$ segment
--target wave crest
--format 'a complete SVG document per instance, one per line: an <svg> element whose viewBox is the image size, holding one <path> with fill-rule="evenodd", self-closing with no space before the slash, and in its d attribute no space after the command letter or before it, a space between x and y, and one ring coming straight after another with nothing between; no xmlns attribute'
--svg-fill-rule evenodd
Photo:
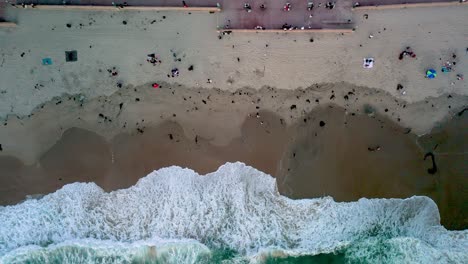
<svg viewBox="0 0 468 264"><path fill-rule="evenodd" d="M467 231L448 231L440 225L439 212L434 202L428 197L412 197L408 199L361 199L355 202L339 203L329 197L314 199L292 200L279 194L274 178L242 163L226 163L215 172L202 176L191 170L173 166L155 171L140 180L132 187L107 193L93 183L75 183L67 185L55 192L37 200L28 200L18 205L0 207L0 256L6 257L22 248L29 248L34 251L69 241L88 239L130 244L150 240L189 240L197 241L211 249L229 249L241 256L259 257L267 255L274 251L290 256L312 255L344 251L348 259L361 258L369 261L409 259L423 257L427 260L468 262L468 256L465 252L468 245Z"/></svg>

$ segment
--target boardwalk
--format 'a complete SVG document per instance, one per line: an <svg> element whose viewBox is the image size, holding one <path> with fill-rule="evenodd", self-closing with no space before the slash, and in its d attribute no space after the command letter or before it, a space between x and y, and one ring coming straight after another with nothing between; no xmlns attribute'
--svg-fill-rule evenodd
<svg viewBox="0 0 468 264"><path fill-rule="evenodd" d="M335 5L333 9L325 8L326 1L294 0L283 1L265 0L255 0L245 1L252 7L251 12L247 12L243 7L244 3L243 1L223 0L188 0L184 1L178 0L128 0L126 1L108 0L27 0L23 1L17 0L13 0L9 3L20 4L18 3L33 4L61 5L65 4L70 5L103 5L112 6L113 3L118 5L125 3L131 6L157 6L182 7L184 2L188 7L214 7L218 5L222 7L222 12L218 16L218 26L221 30L223 28L238 29L253 29L258 26L268 29L281 29L285 24L299 28L310 29L318 29L322 28L335 29L343 28L348 29L353 27L353 15L352 8L356 0L335 0ZM372 5L384 5L412 3L455 2L452 0L365 0L358 1L361 6ZM287 2L291 4L291 11L284 11L283 7ZM309 2L314 2L314 8L309 11L307 7ZM263 9L259 8L262 4L266 7ZM2 14L0 9L0 19Z"/></svg>

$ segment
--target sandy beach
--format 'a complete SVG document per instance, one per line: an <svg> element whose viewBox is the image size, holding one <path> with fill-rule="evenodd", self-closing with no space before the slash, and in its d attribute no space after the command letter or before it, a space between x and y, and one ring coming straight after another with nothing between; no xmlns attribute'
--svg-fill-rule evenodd
<svg viewBox="0 0 468 264"><path fill-rule="evenodd" d="M95 182L108 191L129 187L151 171L173 165L191 168L203 174L213 171L226 162L241 161L278 178L280 192L294 198L332 196L339 201L351 201L363 197L408 197L415 194L431 196L438 204L442 214L443 223L453 228L464 228L466 215L454 208L463 207L467 197L461 189L467 184L464 172L466 125L466 115L459 109L437 126L441 132L432 132L420 137L412 132L411 127L406 127L390 119L421 114L435 109L431 105L451 104L456 110L464 106L464 97L453 95L430 100L426 103L407 104L368 88L338 84L345 92L331 92L336 86L313 87L305 90L245 89L234 92L162 84L162 88L154 89L147 85L139 87L125 87L109 97L101 97L82 103L72 96L66 96L47 103L30 118L8 120L2 130L3 138L15 136L16 140L4 145L2 153L9 153L0 159L2 177L1 201L6 204L18 202L28 195L50 193L66 184L78 181ZM438 170L435 174L427 173L432 163L423 157L428 152L435 153ZM388 110L392 105L397 110L388 115ZM381 100L382 108L371 103Z"/></svg>
<svg viewBox="0 0 468 264"><path fill-rule="evenodd" d="M220 36L216 29L224 23L218 14L162 11L153 12L133 11L63 11L8 8L3 12L6 20L17 23L16 28L0 28L0 201L2 205L18 203L29 195L46 194L72 182L94 182L108 191L129 187L153 170L174 165L190 168L202 174L214 171L225 162L241 161L277 178L281 193L293 198L333 197L338 201L351 201L361 198L400 198L426 194L438 204L443 224L450 229L467 229L466 156L468 88L467 80L457 80L456 74L467 75L468 5L458 7L445 7L355 11L352 15L355 31L349 34L321 33L236 33ZM399 60L398 54L409 46L418 55ZM163 63L153 66L146 61L147 54L156 53ZM438 171L432 174L427 171L432 165L430 158L424 159L427 153L434 153ZM376 58L373 69L364 69L361 64L366 57ZM78 61L65 62L65 51L77 51ZM436 68L440 74L434 79L424 78L427 68ZM448 60L453 66L453 72L442 73L439 68ZM53 65L41 65L42 58L51 58ZM176 77L169 76L175 67L181 74ZM158 90L152 87L153 82L159 84Z"/></svg>

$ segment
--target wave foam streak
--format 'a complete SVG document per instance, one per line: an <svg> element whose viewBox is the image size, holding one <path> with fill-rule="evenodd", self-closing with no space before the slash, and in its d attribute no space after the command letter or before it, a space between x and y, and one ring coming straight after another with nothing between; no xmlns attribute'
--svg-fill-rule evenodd
<svg viewBox="0 0 468 264"><path fill-rule="evenodd" d="M314 255L322 253L343 252L349 260L362 260L366 262L393 262L425 260L421 262L468 262L468 255L465 251L468 246L467 231L448 231L440 225L438 209L434 202L426 197L414 197L407 199L361 199L357 202L337 203L331 198L292 200L279 194L275 181L272 177L242 163L226 163L215 172L202 176L191 170L178 167L171 167L154 171L130 188L107 193L93 183L77 183L66 185L61 189L38 200L29 200L14 206L0 207L0 256L11 258L26 250L43 253L45 248L57 247L68 241L102 241L106 243L120 243L119 247L134 248L133 244L145 241L153 241L144 247L156 247L159 251L163 244L153 242L171 240L184 241L188 240L197 245L197 254L208 254L209 249L228 249L235 252L240 256L247 256L257 260L274 251L289 256ZM135 256L132 250L123 250L127 256ZM198 250L206 246L206 250ZM93 242L91 248L98 242Z"/></svg>

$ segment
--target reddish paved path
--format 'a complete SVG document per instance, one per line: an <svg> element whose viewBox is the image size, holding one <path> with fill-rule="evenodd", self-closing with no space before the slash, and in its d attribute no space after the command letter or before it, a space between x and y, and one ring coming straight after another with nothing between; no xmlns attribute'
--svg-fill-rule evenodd
<svg viewBox="0 0 468 264"><path fill-rule="evenodd" d="M65 0L66 4L77 5L112 5L112 1L118 4L122 4L125 2L130 5L139 6L182 6L182 0L124 0L126 1L118 0ZM185 2L190 6L197 7L212 6L216 6L216 3L221 3L225 0L220 1L212 0L186 0ZM21 3L32 4L30 3L39 4L63 4L63 0L16 0L17 3Z"/></svg>
<svg viewBox="0 0 468 264"><path fill-rule="evenodd" d="M360 3L360 5L379 5L398 4L419 3L425 3L444 2L454 2L454 0L363 0L359 1L356 1Z"/></svg>
<svg viewBox="0 0 468 264"><path fill-rule="evenodd" d="M288 0L292 7L290 11L284 11L283 8L286 1L276 1L252 0L248 1L252 7L252 12L246 12L243 8L243 1L225 1L221 18L220 23L229 24L230 19L230 28L241 28L252 29L258 25L270 29L279 28L286 23L293 26L309 28L333 28L350 26L352 25L326 24L329 23L348 23L348 19L351 19L351 1L337 1L336 7L332 10L324 8L324 3L321 8L317 8L318 2L315 3L316 7L311 11L307 11L307 0ZM265 3L266 7L265 11L260 9L260 5Z"/></svg>
<svg viewBox="0 0 468 264"><path fill-rule="evenodd" d="M335 0L336 6L331 10L324 7L327 0L318 1L304 0L239 0L186 0L187 6L198 7L214 7L218 3L222 6L222 11L218 16L219 27L229 26L229 28L240 29L252 29L256 26L261 26L270 29L279 29L284 23L302 28L352 28L352 6L356 1L363 5L376 5L429 2L453 2L453 0ZM182 0L125 0L129 5L138 6L182 6ZM83 5L112 5L112 0L65 0L66 4ZM10 2L24 3L29 4L33 3L38 4L63 4L63 0L11 0ZM289 12L283 11L283 7L286 2L291 3L292 8ZM242 8L245 2L252 6L252 12L247 12ZM307 2L314 2L315 6L311 12L307 10ZM265 4L266 8L264 11L260 9L260 4ZM117 4L121 4L125 1L117 0L113 1ZM1 7L0 10L0 19L2 12ZM321 2L321 8L317 7Z"/></svg>

